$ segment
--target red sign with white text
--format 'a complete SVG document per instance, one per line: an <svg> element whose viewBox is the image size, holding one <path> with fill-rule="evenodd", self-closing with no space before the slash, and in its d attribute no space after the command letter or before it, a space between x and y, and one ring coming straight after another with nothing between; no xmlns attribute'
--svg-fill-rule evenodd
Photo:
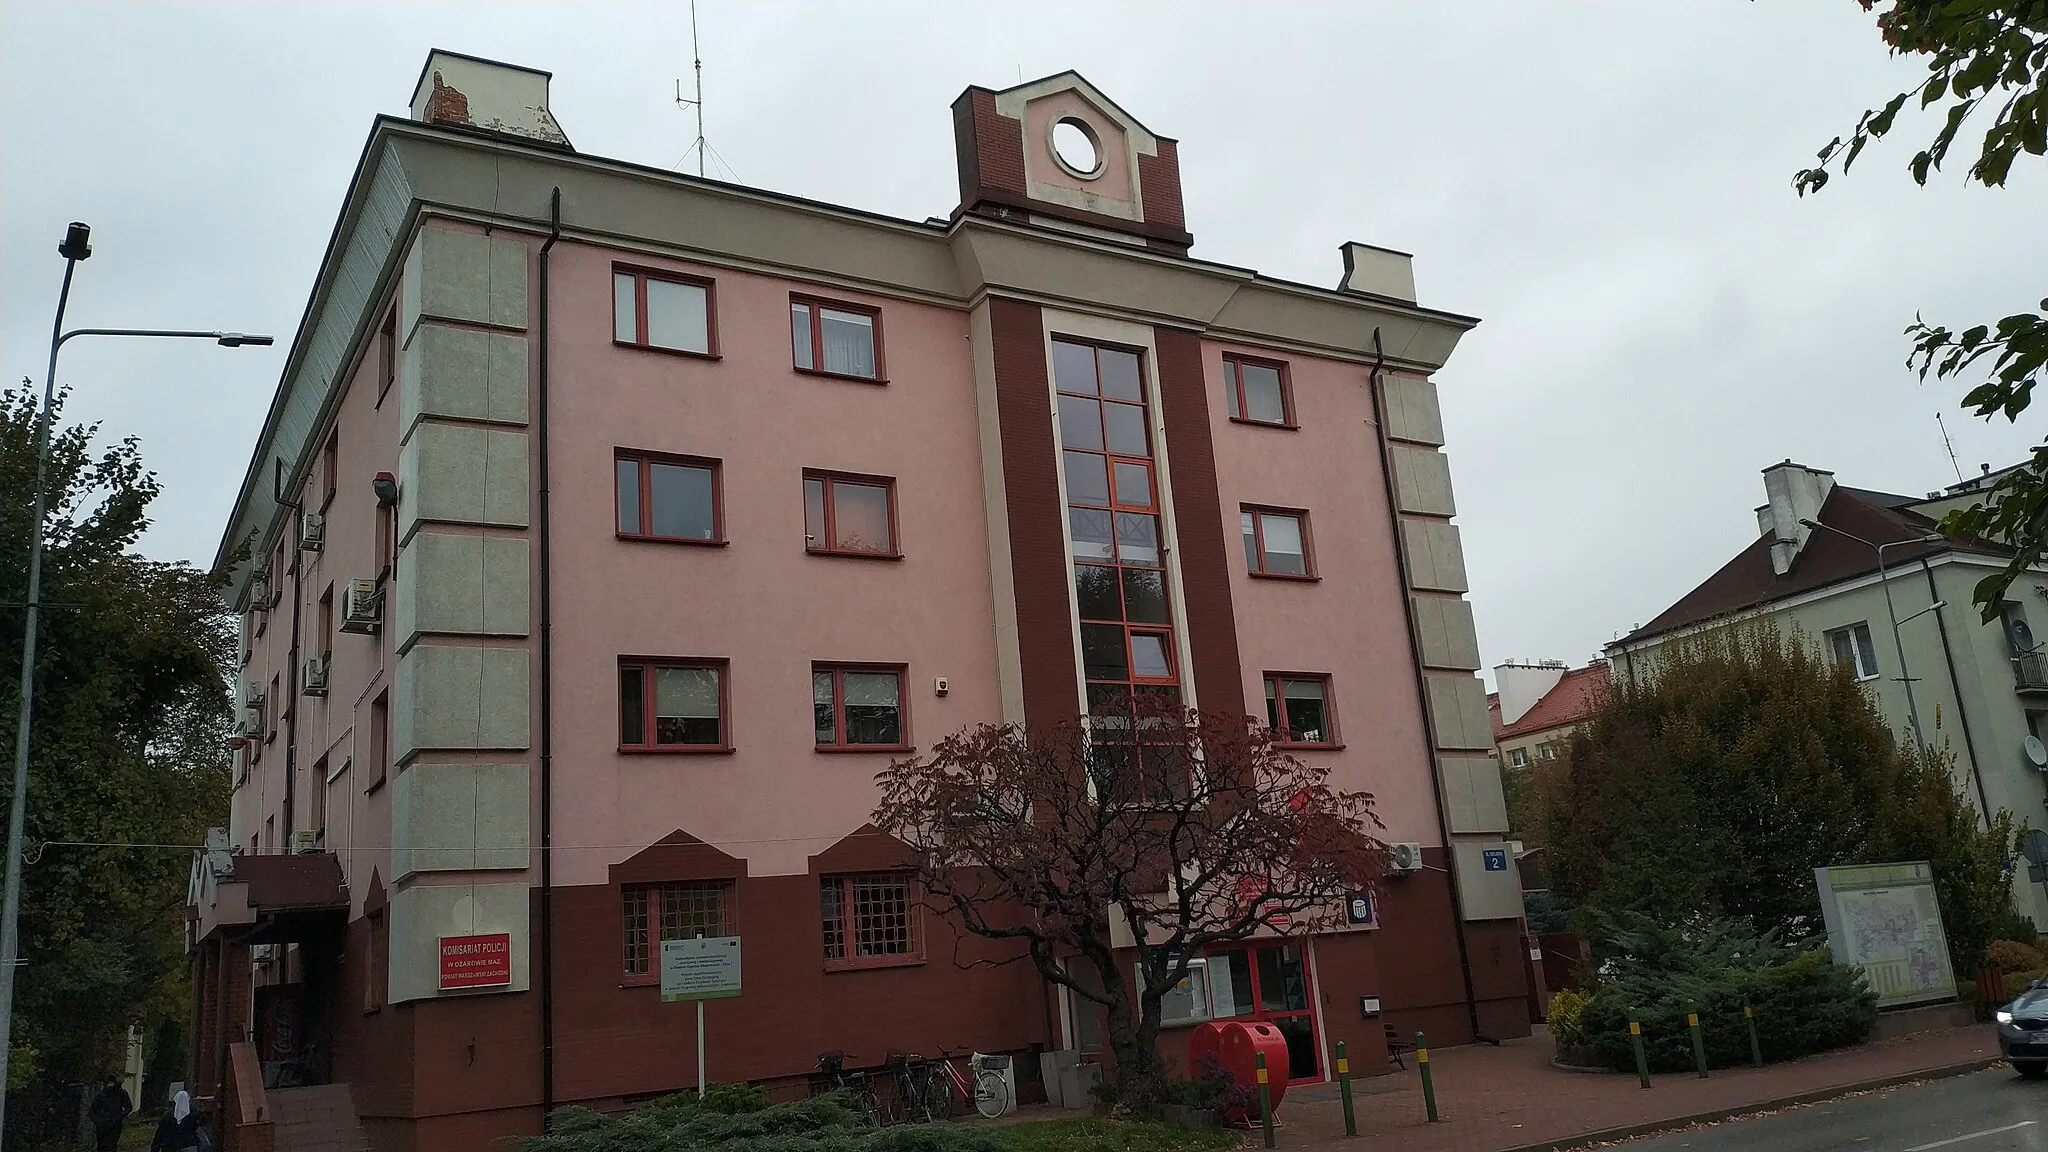
<svg viewBox="0 0 2048 1152"><path fill-rule="evenodd" d="M510 933L474 935L441 937L439 941L440 968L439 985L440 990L471 989L509 985L512 981Z"/></svg>

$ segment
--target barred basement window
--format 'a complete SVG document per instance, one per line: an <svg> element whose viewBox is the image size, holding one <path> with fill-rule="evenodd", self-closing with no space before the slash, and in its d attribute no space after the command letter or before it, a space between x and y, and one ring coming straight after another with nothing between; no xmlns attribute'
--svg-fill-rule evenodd
<svg viewBox="0 0 2048 1152"><path fill-rule="evenodd" d="M661 940L732 935L732 883L714 880L708 882L637 885L622 887L622 915L624 972L635 976L652 973Z"/></svg>
<svg viewBox="0 0 2048 1152"><path fill-rule="evenodd" d="M919 911L913 900L910 877L898 874L825 877L821 882L821 914L825 963L828 969L867 967L922 962L923 956Z"/></svg>

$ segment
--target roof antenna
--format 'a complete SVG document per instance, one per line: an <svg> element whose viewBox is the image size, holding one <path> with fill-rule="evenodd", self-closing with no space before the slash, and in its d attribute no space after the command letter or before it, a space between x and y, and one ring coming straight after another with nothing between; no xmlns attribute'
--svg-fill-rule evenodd
<svg viewBox="0 0 2048 1152"><path fill-rule="evenodd" d="M694 107L696 111L697 135L690 149L697 154L700 179L706 175L706 153L707 149L703 118L702 64L698 41L696 10L696 0L690 0L693 55L693 66L695 77L695 99L686 99L681 95L680 79L676 79L676 104L680 107ZM690 153L687 151L677 167L686 162Z"/></svg>
<svg viewBox="0 0 2048 1152"><path fill-rule="evenodd" d="M1947 432L1941 414L1938 410L1935 415L1946 448L1959 484L1965 482L1954 450L1952 442Z"/></svg>

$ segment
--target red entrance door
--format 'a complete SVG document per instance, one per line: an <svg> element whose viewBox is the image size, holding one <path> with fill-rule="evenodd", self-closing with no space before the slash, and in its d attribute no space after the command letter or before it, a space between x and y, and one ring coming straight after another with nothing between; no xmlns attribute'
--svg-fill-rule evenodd
<svg viewBox="0 0 2048 1152"><path fill-rule="evenodd" d="M1314 1018L1312 981L1305 958L1306 944L1299 941L1273 941L1211 954L1208 967L1215 1018L1270 1021L1286 1038L1289 1054L1288 1083L1321 1082L1320 1045Z"/></svg>

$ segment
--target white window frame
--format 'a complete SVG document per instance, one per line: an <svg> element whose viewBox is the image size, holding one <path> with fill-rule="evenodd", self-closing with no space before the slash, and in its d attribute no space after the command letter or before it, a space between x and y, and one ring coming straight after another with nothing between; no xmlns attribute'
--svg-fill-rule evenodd
<svg viewBox="0 0 2048 1152"><path fill-rule="evenodd" d="M1839 636L1847 639L1853 662L1850 670L1858 683L1877 679L1881 675L1874 643L1867 620L1827 631L1824 635L1830 657L1840 664L1840 654L1835 647Z"/></svg>
<svg viewBox="0 0 2048 1152"><path fill-rule="evenodd" d="M1529 765L1529 759L1526 749L1520 748L1509 749L1509 760L1511 767L1524 768Z"/></svg>
<svg viewBox="0 0 2048 1152"><path fill-rule="evenodd" d="M1167 989L1161 996L1161 1027L1177 1027L1190 1026L1208 1021L1214 1018L1208 972L1208 956L1197 956L1189 959L1187 975L1172 988ZM1185 995L1189 1006L1188 1014L1172 1015L1170 1006L1178 995ZM1138 992L1142 996L1144 988L1144 973L1140 966L1136 971ZM1177 991L1182 985L1189 986L1185 994Z"/></svg>

